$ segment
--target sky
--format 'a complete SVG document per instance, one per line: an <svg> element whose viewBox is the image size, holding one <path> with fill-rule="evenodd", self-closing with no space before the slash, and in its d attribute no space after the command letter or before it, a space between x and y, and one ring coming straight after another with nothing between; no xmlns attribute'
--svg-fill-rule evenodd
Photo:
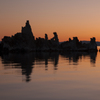
<svg viewBox="0 0 100 100"><path fill-rule="evenodd" d="M57 32L58 36L60 42L65 41L67 41L70 37L72 40L72 38L77 36L80 41L85 40L90 40L90 38L95 37L96 37L96 41L100 41L100 0L0 0L0 40L5 36L11 36L17 33L17 32L21 32L22 25L23 26L25 26L26 20L29 20L32 30L34 36L36 37L40 37L44 38L45 37L45 33L47 33L49 39L53 37L53 32Z"/></svg>

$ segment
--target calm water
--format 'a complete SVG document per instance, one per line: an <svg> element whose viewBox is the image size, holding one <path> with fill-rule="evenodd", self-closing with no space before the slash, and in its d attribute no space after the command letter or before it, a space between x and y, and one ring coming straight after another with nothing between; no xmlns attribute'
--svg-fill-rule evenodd
<svg viewBox="0 0 100 100"><path fill-rule="evenodd" d="M59 54L58 52L54 53L49 53L46 52L42 53L38 53L18 54L12 54L4 55L0 56L0 100L100 100L100 52L94 53L95 52L90 53L82 52L84 53L79 52L69 53L65 53L63 52Z"/></svg>

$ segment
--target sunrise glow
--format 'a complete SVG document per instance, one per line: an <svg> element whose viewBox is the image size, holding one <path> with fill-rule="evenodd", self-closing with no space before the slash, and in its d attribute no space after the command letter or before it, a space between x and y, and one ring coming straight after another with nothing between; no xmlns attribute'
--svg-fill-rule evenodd
<svg viewBox="0 0 100 100"><path fill-rule="evenodd" d="M47 33L49 38L49 39L53 37L53 32L57 32L60 41L65 41L69 39L70 38L74 38L72 37L76 36L80 39L78 40L90 40L91 37L96 37L96 41L100 41L100 0L16 0L18 1L12 0L1 0L0 3L0 40L5 36L10 36L16 34L16 33L21 31L21 27L26 25L25 24L26 20L29 20L32 28L33 35L36 37L44 37L45 33Z"/></svg>

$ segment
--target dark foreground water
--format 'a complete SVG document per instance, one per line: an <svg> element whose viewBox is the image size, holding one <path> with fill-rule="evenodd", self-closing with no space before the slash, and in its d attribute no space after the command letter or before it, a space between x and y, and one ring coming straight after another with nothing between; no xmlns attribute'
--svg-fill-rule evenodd
<svg viewBox="0 0 100 100"><path fill-rule="evenodd" d="M40 52L42 53L37 53L17 54L12 54L4 55L0 56L0 100L100 100L100 52L95 53L95 52L90 53L82 52L84 53L78 52L73 52L67 53L69 52L63 52L59 54L58 52L49 53L45 52Z"/></svg>

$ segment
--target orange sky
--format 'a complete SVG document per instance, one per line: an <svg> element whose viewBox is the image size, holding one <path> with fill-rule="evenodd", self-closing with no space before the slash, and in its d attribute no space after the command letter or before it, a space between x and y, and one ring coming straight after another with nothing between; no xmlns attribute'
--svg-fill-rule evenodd
<svg viewBox="0 0 100 100"><path fill-rule="evenodd" d="M25 24L26 20L29 20L32 28L33 34L36 37L44 37L45 33L47 33L49 38L49 39L53 37L53 32L57 32L60 41L65 41L69 39L69 37L72 38L75 36L76 36L80 39L78 40L90 40L91 37L96 37L96 41L100 41L100 0L16 0L18 1L12 0L1 0L0 3L0 39L2 39L5 35L8 36L14 35L15 33L20 32L21 32L21 27L26 25Z"/></svg>

